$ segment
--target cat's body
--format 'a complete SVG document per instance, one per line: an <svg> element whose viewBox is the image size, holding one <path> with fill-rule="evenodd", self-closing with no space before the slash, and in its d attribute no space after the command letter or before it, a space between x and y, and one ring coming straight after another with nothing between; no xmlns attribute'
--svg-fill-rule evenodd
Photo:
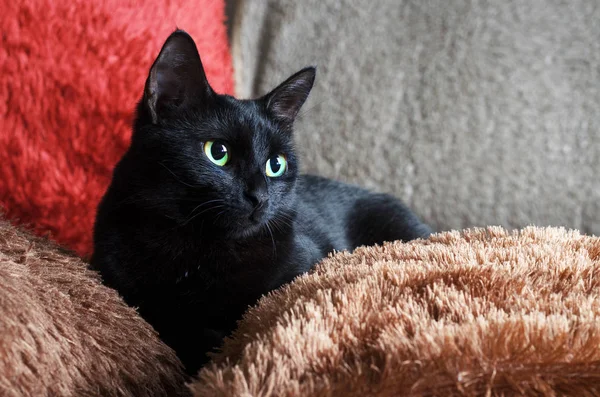
<svg viewBox="0 0 600 397"><path fill-rule="evenodd" d="M314 176L299 176L292 135L293 120L312 87L314 68L303 69L264 97L253 101L243 101L214 93L208 85L192 38L179 31L170 36L152 68L138 112L131 146L115 169L112 182L99 207L94 234L95 243L92 267L100 271L106 284L117 289L129 304L138 307L141 314L177 352L191 375L207 360L205 353L220 344L222 337L231 332L246 309L265 293L278 287L307 271L332 250L353 250L357 246L429 236L430 229L396 198Z"/></svg>

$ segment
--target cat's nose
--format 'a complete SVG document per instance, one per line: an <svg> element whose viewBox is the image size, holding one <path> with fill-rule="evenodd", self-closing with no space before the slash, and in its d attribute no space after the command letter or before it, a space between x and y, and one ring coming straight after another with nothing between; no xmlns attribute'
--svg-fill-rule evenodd
<svg viewBox="0 0 600 397"><path fill-rule="evenodd" d="M268 197L267 192L263 192L254 190L252 191L246 191L244 194L245 198L250 202L255 210L261 209L265 205L268 200Z"/></svg>

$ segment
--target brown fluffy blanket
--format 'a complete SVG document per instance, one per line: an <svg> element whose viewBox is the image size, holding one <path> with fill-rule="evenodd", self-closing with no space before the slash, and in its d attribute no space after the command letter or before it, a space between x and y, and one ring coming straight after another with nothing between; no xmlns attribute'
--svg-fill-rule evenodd
<svg viewBox="0 0 600 397"><path fill-rule="evenodd" d="M115 292L101 285L96 274L87 270L85 263L45 240L35 238L14 228L0 218L0 396L175 396L187 394L180 363L171 350L161 343L150 326L143 321L134 310L126 306Z"/></svg>
<svg viewBox="0 0 600 397"><path fill-rule="evenodd" d="M500 228L439 234L425 241L361 248L352 253L337 253L319 264L314 271L268 296L248 312L234 335L191 387L196 396L335 396L476 395L585 396L600 395L600 239L554 228L529 228L511 234ZM115 292L100 285L98 278L80 260L42 239L33 238L0 220L0 396L175 396L187 393L179 361L134 310L126 307Z"/></svg>
<svg viewBox="0 0 600 397"><path fill-rule="evenodd" d="M600 394L600 239L554 228L528 228L514 234L498 228L435 235L430 240L357 249L354 254L340 253L327 259L312 272L264 299L247 313L234 337L228 341L214 363L200 372L199 379L192 387L196 396L338 396L470 395L587 396Z"/></svg>

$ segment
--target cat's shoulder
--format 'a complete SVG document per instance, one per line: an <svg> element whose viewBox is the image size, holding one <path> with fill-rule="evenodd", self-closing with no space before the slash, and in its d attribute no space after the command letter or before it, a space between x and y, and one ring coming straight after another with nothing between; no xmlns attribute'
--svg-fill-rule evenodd
<svg viewBox="0 0 600 397"><path fill-rule="evenodd" d="M319 193L345 193L353 196L358 195L360 196L368 194L367 190L355 185L313 174L303 174L298 179L298 187L300 192L314 193L318 194Z"/></svg>
<svg viewBox="0 0 600 397"><path fill-rule="evenodd" d="M313 174L303 174L299 176L298 181L300 185L309 186L315 186L331 184L337 181L325 177Z"/></svg>

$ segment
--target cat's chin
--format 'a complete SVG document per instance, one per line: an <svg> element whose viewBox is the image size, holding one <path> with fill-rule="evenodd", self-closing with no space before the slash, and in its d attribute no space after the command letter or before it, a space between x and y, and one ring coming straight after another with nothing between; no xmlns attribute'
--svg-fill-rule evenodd
<svg viewBox="0 0 600 397"><path fill-rule="evenodd" d="M229 229L228 232L229 237L233 239L246 239L261 236L269 233L267 224L268 220L255 221L250 219L240 222L239 219L235 227Z"/></svg>
<svg viewBox="0 0 600 397"><path fill-rule="evenodd" d="M229 233L231 238L236 239L246 239L254 237L261 235L266 228L266 223L258 224L248 222L248 225L245 227L236 228L236 230L231 230Z"/></svg>

